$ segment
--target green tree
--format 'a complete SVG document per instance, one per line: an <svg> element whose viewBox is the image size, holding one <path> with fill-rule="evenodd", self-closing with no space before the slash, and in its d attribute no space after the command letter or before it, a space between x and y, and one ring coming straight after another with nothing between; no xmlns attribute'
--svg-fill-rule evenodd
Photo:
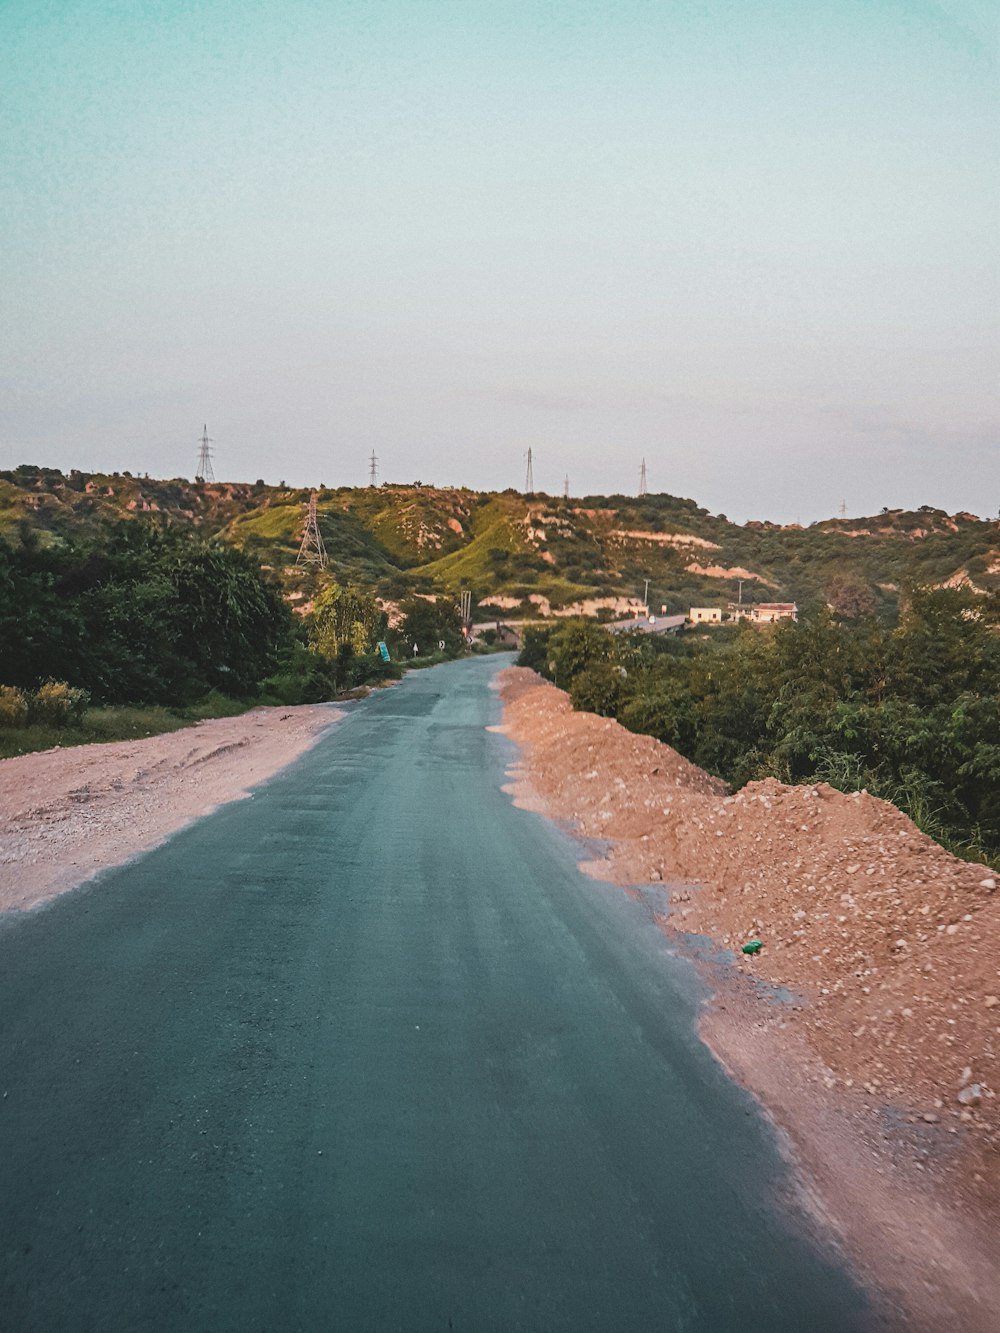
<svg viewBox="0 0 1000 1333"><path fill-rule="evenodd" d="M595 662L607 661L611 656L612 641L610 633L591 620L573 620L553 634L549 642L549 662L553 664L552 676L556 684L562 688L568 689L576 675Z"/></svg>
<svg viewBox="0 0 1000 1333"><path fill-rule="evenodd" d="M847 619L857 619L873 615L877 606L877 596L871 584L860 575L847 572L833 574L825 587L825 599L832 612L839 617Z"/></svg>
<svg viewBox="0 0 1000 1333"><path fill-rule="evenodd" d="M997 657L997 643L981 599L963 589L916 587L907 593L897 629L892 636L889 659L889 670L893 692L921 706L932 705L967 690L977 690L989 670L994 674Z"/></svg>
<svg viewBox="0 0 1000 1333"><path fill-rule="evenodd" d="M279 592L245 554L181 530L168 531L147 523L127 522L106 529L99 540L44 549L32 545L0 546L0 680L30 688L50 677L87 690L98 702L182 703L214 687L238 696L251 692L276 666L293 641L292 617Z"/></svg>
<svg viewBox="0 0 1000 1333"><path fill-rule="evenodd" d="M573 676L569 691L574 708L604 716L615 717L628 694L628 683L626 669L609 661L593 661Z"/></svg>
<svg viewBox="0 0 1000 1333"><path fill-rule="evenodd" d="M459 607L449 599L440 597L433 600L417 597L405 599L400 607L401 619L394 637L400 651L407 656L411 655L413 643L417 645L420 654L426 655L442 651L449 657L456 657L466 650ZM444 645L443 651L439 645L442 641Z"/></svg>
<svg viewBox="0 0 1000 1333"><path fill-rule="evenodd" d="M308 630L310 644L315 651L329 658L336 658L345 646L350 648L353 654L360 655L372 652L385 631L386 617L374 595L351 587L343 588L330 579L315 597Z"/></svg>

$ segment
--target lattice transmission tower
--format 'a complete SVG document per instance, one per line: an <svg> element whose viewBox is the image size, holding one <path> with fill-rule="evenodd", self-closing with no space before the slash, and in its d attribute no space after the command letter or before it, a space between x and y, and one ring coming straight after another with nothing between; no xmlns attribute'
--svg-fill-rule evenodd
<svg viewBox="0 0 1000 1333"><path fill-rule="evenodd" d="M525 491L528 495L534 493L533 466L533 459L532 450L529 446L527 453L526 477L525 482Z"/></svg>
<svg viewBox="0 0 1000 1333"><path fill-rule="evenodd" d="M318 524L317 501L317 494L314 490L310 495L302 536L295 566L314 565L324 569L328 562L325 546Z"/></svg>
<svg viewBox="0 0 1000 1333"><path fill-rule="evenodd" d="M647 493L647 470L645 457L641 463L638 495L643 498Z"/></svg>
<svg viewBox="0 0 1000 1333"><path fill-rule="evenodd" d="M211 438L207 436L207 423L203 428L203 435L199 440L200 445L199 456L196 471L196 477L206 482L215 482L212 460Z"/></svg>
<svg viewBox="0 0 1000 1333"><path fill-rule="evenodd" d="M369 487L376 487L378 475L378 459L373 449L369 462Z"/></svg>

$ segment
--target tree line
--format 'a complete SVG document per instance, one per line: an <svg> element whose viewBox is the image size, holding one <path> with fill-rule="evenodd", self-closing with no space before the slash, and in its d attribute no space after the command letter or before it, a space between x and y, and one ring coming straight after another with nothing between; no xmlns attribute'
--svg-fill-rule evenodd
<svg viewBox="0 0 1000 1333"><path fill-rule="evenodd" d="M291 615L278 590L244 554L184 530L140 522L110 525L96 538L43 545L31 528L24 528L17 543L0 542L0 682L29 689L48 678L66 681L104 703L140 702L179 705L215 689L236 697L251 693L278 665L292 638Z"/></svg>
<svg viewBox="0 0 1000 1333"><path fill-rule="evenodd" d="M23 692L11 698L8 722L22 715L48 681L62 682L95 703L188 706L214 691L233 699L287 703L318 702L357 686L400 675L399 660L439 653L442 640L446 657L465 651L458 611L451 602L404 599L394 630L374 589L343 586L331 575L321 575L309 614L294 615L279 585L245 552L187 529L150 521L129 520L104 525L98 534L46 543L31 526L23 523L10 541L0 541L0 684ZM383 662L378 643L388 643L392 662Z"/></svg>
<svg viewBox="0 0 1000 1333"><path fill-rule="evenodd" d="M903 596L898 622L889 628L870 615L836 615L823 603L799 619L765 628L745 625L733 634L665 640L647 636L616 637L591 622L528 631L520 659L568 690L575 707L615 718L631 730L655 736L735 787L770 775L788 783L824 781L844 791L864 789L899 806L926 831L964 855L995 859L1000 855L1000 608L997 597L979 597L960 589L914 588Z"/></svg>

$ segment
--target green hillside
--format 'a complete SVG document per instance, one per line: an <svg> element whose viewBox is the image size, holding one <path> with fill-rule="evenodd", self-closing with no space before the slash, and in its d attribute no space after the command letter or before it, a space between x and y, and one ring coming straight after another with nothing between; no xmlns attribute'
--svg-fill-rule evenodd
<svg viewBox="0 0 1000 1333"><path fill-rule="evenodd" d="M96 474L73 471L66 475L55 469L24 466L0 473L0 536L8 535L24 522L44 540L58 541L61 536L77 536L99 532L108 521L148 517L214 532L231 517L258 505L267 488L262 485L190 482L185 479L161 480L134 476L130 473Z"/></svg>
<svg viewBox="0 0 1000 1333"><path fill-rule="evenodd" d="M868 586L882 610L891 613L901 584L965 584L987 592L1000 590L1000 524L967 514L950 515L927 506L917 511L886 511L870 518L825 520L806 529L760 522L736 525L689 500L668 495L587 497L581 499L387 484L376 488L318 488L318 513L331 565L341 581L375 586L387 596L470 589L478 601L512 614L519 606L535 612L640 597L648 577L650 603L679 613L694 605L721 605L736 599L742 580L744 600L796 600L802 605L822 596L833 578L846 576ZM193 527L242 548L276 571L290 590L309 595L313 573L294 568L309 491L244 483L207 483L23 467L0 474L0 538L58 543L66 537L99 537L108 522L141 518Z"/></svg>

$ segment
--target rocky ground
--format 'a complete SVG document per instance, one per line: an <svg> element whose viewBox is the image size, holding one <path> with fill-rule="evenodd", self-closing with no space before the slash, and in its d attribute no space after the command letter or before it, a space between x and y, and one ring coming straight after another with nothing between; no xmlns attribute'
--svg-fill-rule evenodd
<svg viewBox="0 0 1000 1333"><path fill-rule="evenodd" d="M0 910L27 909L158 843L192 819L246 793L308 748L341 714L329 704L300 707L256 709L236 717L207 720L182 730L141 740L59 748L0 761Z"/></svg>
<svg viewBox="0 0 1000 1333"><path fill-rule="evenodd" d="M517 799L566 821L583 837L608 840L606 854L585 868L620 885L663 883L662 928L686 936L706 936L719 948L705 966L717 994L702 1031L721 1059L767 1103L810 1167L816 1204L839 1225L856 1257L880 1253L879 1280L886 1286L886 1265L897 1265L896 1296L907 1308L905 1327L943 1327L940 1318L961 1318L964 1328L1000 1328L1000 1291L987 1239L1000 1218L1000 901L993 871L950 856L894 807L864 793L845 795L825 785L790 787L768 779L735 793L658 741L631 733L612 721L572 710L567 696L526 669L513 668L503 674L504 728L521 746L525 765L515 773ZM932 1314L925 1326L912 1300L917 1291ZM900 1225L900 1208L918 1210L921 1226L908 1214ZM745 956L741 946L760 940L760 952Z"/></svg>

